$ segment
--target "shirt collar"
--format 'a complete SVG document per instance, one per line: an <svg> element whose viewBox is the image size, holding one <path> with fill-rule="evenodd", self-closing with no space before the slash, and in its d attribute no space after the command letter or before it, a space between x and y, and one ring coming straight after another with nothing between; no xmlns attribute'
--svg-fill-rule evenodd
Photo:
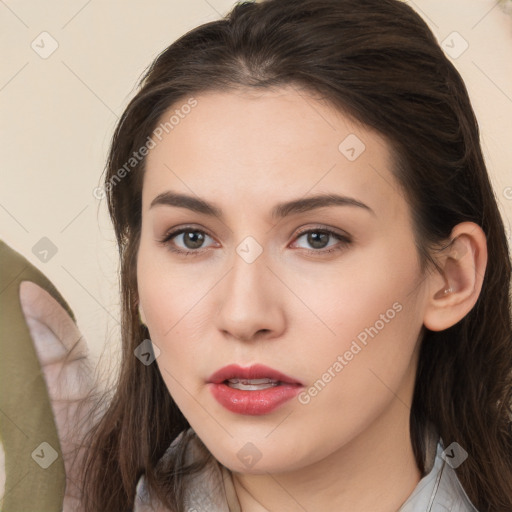
<svg viewBox="0 0 512 512"><path fill-rule="evenodd" d="M417 486L398 512L478 512L469 499L458 478L455 471L456 464L449 461L453 456L453 447L445 451L443 440L439 438L436 449L436 455L432 469L418 482Z"/></svg>

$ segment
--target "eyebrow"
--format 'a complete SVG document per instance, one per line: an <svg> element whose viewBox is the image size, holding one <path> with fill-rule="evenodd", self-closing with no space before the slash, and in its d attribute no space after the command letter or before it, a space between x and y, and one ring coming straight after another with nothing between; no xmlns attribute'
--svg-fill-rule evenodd
<svg viewBox="0 0 512 512"><path fill-rule="evenodd" d="M272 219L280 219L290 215L301 213L315 209L332 206L348 206L360 208L366 210L375 216L375 212L367 205L357 199L346 196L334 194L318 194L318 195L301 198L277 204L273 208L271 212ZM187 195L170 191L167 191L160 194L153 199L150 205L150 209L156 206L161 205L176 207L185 208L198 213L222 219L223 215L221 208L214 204L206 201L197 197Z"/></svg>

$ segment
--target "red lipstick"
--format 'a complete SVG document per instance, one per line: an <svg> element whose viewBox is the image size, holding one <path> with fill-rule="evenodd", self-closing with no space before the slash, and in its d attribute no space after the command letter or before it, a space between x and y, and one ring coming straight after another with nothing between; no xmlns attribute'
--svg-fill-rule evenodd
<svg viewBox="0 0 512 512"><path fill-rule="evenodd" d="M269 367L259 364L244 368L233 364L222 368L210 376L208 380L208 385L215 399L223 406L231 412L248 415L260 415L269 413L298 394L303 384L297 380Z"/></svg>

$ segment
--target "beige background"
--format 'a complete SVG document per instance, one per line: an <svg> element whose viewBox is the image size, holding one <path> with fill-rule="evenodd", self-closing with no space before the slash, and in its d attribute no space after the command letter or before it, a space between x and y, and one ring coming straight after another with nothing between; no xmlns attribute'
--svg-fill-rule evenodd
<svg viewBox="0 0 512 512"><path fill-rule="evenodd" d="M233 0L162 0L147 2L131 0L49 0L42 2L15 0L0 0L0 38L3 64L0 69L0 237L26 257L50 278L75 310L79 326L96 356L107 347L107 354L115 353L119 339L118 323L119 307L116 246L104 203L93 196L93 189L99 185L111 134L117 119L134 93L137 80L146 67L162 50L183 33L197 25L221 17L234 4ZM501 2L489 0L416 0L408 2L425 18L440 42L446 40L457 52L467 41L468 49L453 61L465 80L481 127L483 148L495 190L506 223L510 242L512 210L512 12L506 13ZM58 252L43 262L31 251L42 237L50 239ZM44 54L58 44L57 49L49 56Z"/></svg>

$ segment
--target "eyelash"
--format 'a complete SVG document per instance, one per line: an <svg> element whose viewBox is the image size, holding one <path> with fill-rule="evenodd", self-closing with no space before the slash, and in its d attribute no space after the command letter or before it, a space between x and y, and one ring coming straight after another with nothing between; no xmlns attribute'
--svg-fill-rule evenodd
<svg viewBox="0 0 512 512"><path fill-rule="evenodd" d="M304 249L308 254L317 255L325 255L346 248L352 241L349 237L345 236L326 228L311 228L299 232L296 237L296 240L302 236L309 233L321 233L330 235L339 240L340 243L328 249ZM205 231L193 228L190 225L165 234L162 240L157 241L172 252L185 256L199 256L204 250L199 249L195 250L186 250L174 248L170 243L172 239L181 234L187 232L200 233L209 236Z"/></svg>

